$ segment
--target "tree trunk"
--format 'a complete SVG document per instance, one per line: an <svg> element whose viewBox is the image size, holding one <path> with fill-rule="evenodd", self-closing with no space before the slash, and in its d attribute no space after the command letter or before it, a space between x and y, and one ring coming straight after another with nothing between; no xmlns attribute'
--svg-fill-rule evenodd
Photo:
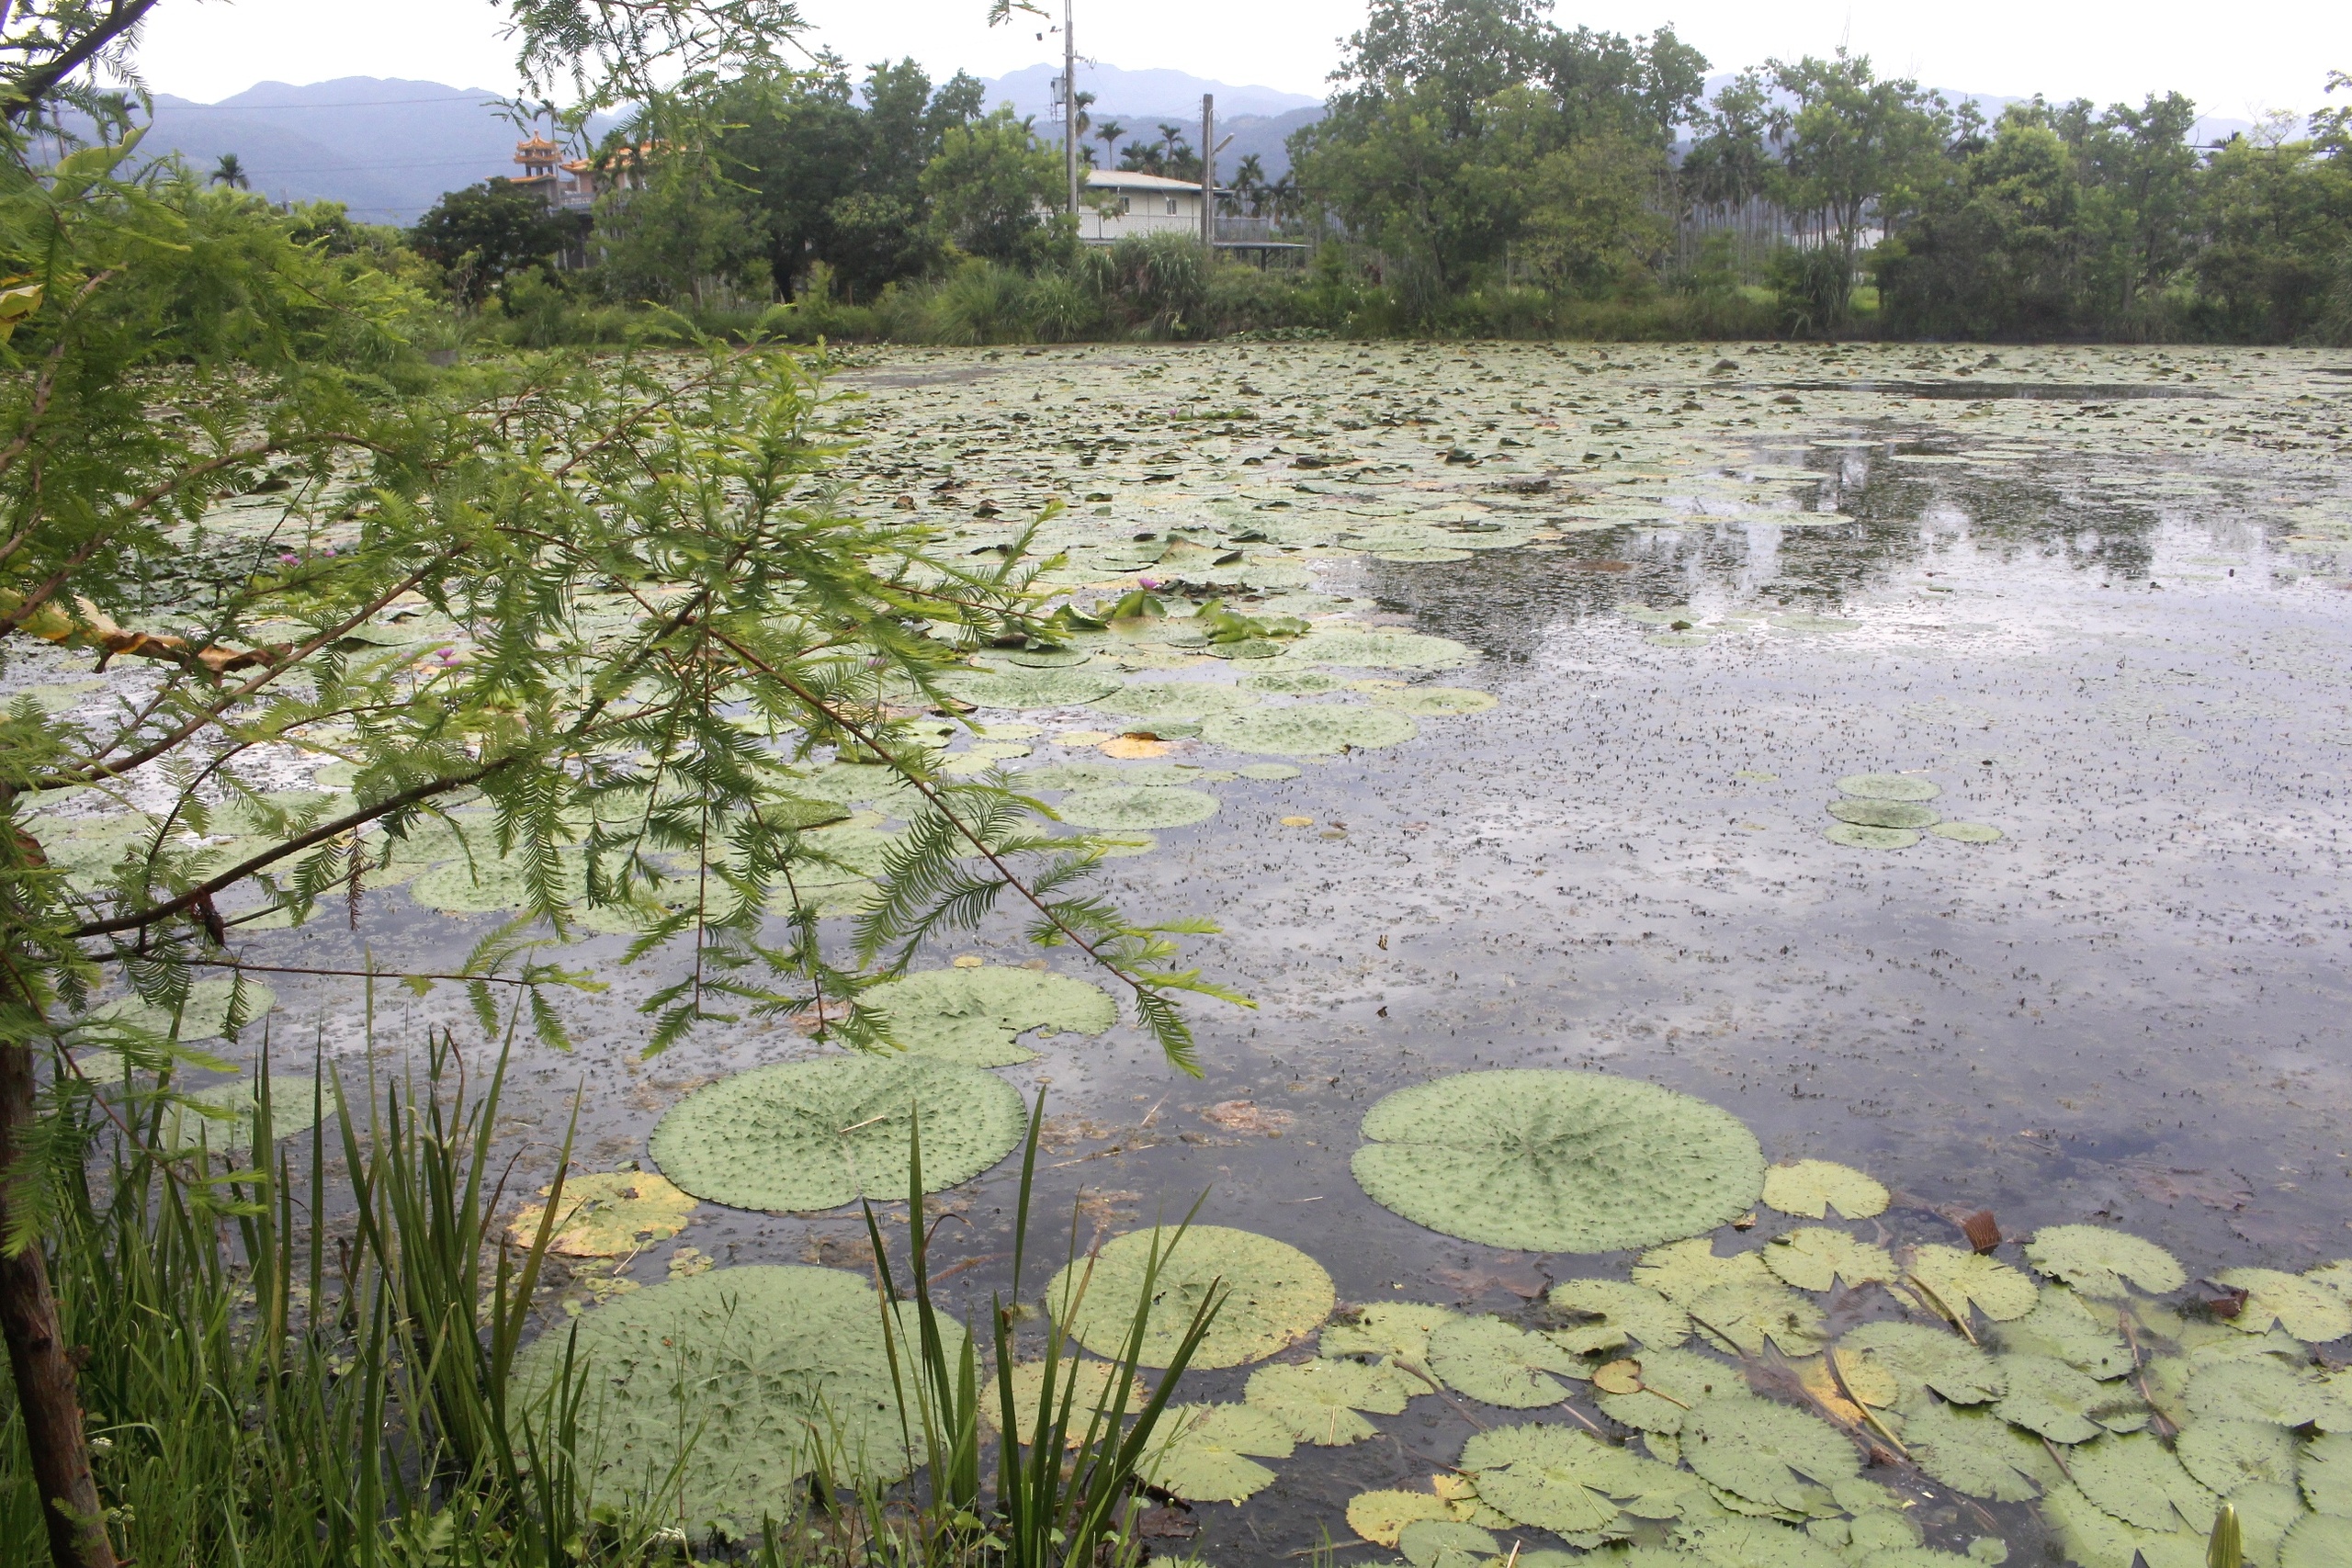
<svg viewBox="0 0 2352 1568"><path fill-rule="evenodd" d="M0 1333L5 1333L18 1407L22 1414L55 1568L115 1568L116 1562L90 1464L83 1412L78 1398L75 1363L62 1342L42 1249L37 1240L12 1257L0 1248ZM30 1046L0 1043L0 1235L11 1222L12 1190L18 1180L37 1179L16 1173L26 1133L35 1120L37 1089Z"/></svg>

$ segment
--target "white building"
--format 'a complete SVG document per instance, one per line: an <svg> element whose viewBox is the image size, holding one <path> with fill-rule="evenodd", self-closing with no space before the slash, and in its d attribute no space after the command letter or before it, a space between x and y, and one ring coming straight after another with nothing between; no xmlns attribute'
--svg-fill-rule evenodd
<svg viewBox="0 0 2352 1568"><path fill-rule="evenodd" d="M1202 231L1202 187L1198 181L1186 182L1141 172L1088 170L1080 203L1080 238L1088 243L1108 244L1128 236L1171 231L1199 236Z"/></svg>

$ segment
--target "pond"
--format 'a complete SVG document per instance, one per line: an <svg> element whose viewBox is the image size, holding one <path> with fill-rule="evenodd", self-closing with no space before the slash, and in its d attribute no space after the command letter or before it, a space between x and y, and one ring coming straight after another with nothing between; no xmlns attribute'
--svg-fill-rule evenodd
<svg viewBox="0 0 2352 1568"><path fill-rule="evenodd" d="M1354 1174L1366 1111L1388 1094L1453 1074L1550 1068L1664 1087L1736 1116L1771 1162L1833 1160L1883 1184L1885 1207L1848 1223L1757 1207L1714 1235L1726 1258L1824 1224L1869 1247L1973 1250L1962 1220L1987 1212L2016 1310L1974 1320L1986 1347L2154 1401L2089 1440L2010 1410L2022 1482L1967 1485L1964 1461L1873 1464L1861 1503L1793 1460L1793 1492L1709 1474L1683 1515L1686 1561L1938 1562L1911 1545L1994 1561L2200 1562L2215 1500L2242 1487L2253 1561L2338 1562L2352 1393L2279 1334L2331 1341L2343 1294L2225 1270L2308 1271L2352 1253L2346 765L2352 759L2352 387L2341 355L2282 350L1235 343L889 353L849 367L871 439L848 465L865 502L938 522L962 551L1001 550L1048 502L1046 581L1088 604L1145 585L1181 611L1205 595L1279 633L1217 642L1182 615L1101 633L1073 657L992 658L952 768L1004 767L1075 821L1134 838L1102 880L1131 912L1219 921L1185 956L1257 1005L1193 1004L1202 1077L1175 1073L1133 1024L1042 1009L1073 1032L1025 1035L996 1078L1049 1100L1040 1213L1077 1215L1077 1246L1184 1215L1292 1245L1322 1265L1341 1304L1415 1303L1561 1330L1566 1280L1627 1280L1640 1248L1586 1254L1456 1239L1371 1200ZM1198 1503L1194 1551L1210 1562L1268 1562L1333 1540L1343 1562L1388 1560L1349 1528L1351 1499L1395 1489L1445 1500L1385 1506L1490 1527L1499 1554L1600 1542L1470 1501L1453 1470L1475 1438L1498 1474L1523 1423L1625 1435L1589 1357L1533 1410L1477 1397L1476 1374L1371 1419L1364 1441L1296 1448L1246 1504ZM547 1148L581 1094L580 1170L653 1168L653 1127L693 1091L749 1069L830 1054L781 1025L706 1030L649 1062L635 1004L673 976L652 959L567 1006L578 1049L523 1052L507 1131ZM679 1232L560 1285L573 1311L718 1264L864 1265L855 1209L797 1215L703 1203ZM249 939L254 963L448 968L501 917L419 902L424 878L340 920ZM1859 1415L1816 1352L1865 1324L1943 1318L1850 1266L1789 1333L1758 1332L1744 1371L1773 1407ZM2068 1224L2153 1241L2184 1267L2157 1292L2035 1290L2024 1239ZM1016 1160L943 1192L941 1246L968 1304L1003 1288ZM355 981L287 980L270 1026L280 1071L317 1042L352 1073L365 1046ZM1948 1399L1908 1416L1884 1405L1925 1452L1989 1452L1975 1403ZM1754 1433L1657 1432L1632 1450L1671 1464L1710 1438L1736 1455L1792 1451ZM379 992L378 1039L407 1042L461 1001ZM2255 1358L2301 1391L2285 1408L2195 1378ZM995 930L919 960L919 971L1035 962ZM1186 1400L1240 1401L1264 1358L1186 1377ZM846 784L850 834L888 830L891 807ZM2224 1463L2171 1431L2226 1420L2241 1442ZM2298 1287L2319 1303L2266 1339L2253 1320ZM1487 1548L1420 1531L1416 1560L1482 1561ZM1682 1355L1748 1337L1702 1324ZM1666 1540L1674 1505L1625 1528Z"/></svg>

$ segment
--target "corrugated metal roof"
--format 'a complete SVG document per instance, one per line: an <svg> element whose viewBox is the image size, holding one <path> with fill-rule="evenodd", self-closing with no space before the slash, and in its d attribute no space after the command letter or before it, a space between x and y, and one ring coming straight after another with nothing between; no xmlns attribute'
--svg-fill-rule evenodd
<svg viewBox="0 0 2352 1568"><path fill-rule="evenodd" d="M1202 186L1198 180L1178 180L1139 172L1089 170L1086 181L1088 187L1162 190L1198 193Z"/></svg>

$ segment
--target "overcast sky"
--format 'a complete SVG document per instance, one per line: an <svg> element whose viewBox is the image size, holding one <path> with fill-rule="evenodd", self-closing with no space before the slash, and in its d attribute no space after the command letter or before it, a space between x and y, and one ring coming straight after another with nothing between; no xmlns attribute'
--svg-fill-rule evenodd
<svg viewBox="0 0 2352 1568"><path fill-rule="evenodd" d="M2184 90L2209 114L2249 118L2266 108L2306 111L2320 105L2327 69L2352 70L2352 5L2344 0L2272 0L2249 9L2168 0L1979 0L1971 5L1850 5L1838 0L1587 0L1560 9L1560 20L1632 33L1669 21L1721 70L1849 43L1888 73L1914 74L1928 85L1966 92L2136 100L2151 89ZM405 77L502 90L513 85L512 54L489 0L165 0L148 28L141 64L153 89L211 102L266 79L304 84L349 75ZM1359 23L1363 0L1197 0L1164 6L1080 0L1077 30L1083 53L1128 69L1170 67L1216 80L1319 94L1341 37ZM942 76L959 66L991 76L1059 54L1057 39L1038 39L1039 23L988 29L985 0L803 0L810 47L829 46L858 63L910 53Z"/></svg>

